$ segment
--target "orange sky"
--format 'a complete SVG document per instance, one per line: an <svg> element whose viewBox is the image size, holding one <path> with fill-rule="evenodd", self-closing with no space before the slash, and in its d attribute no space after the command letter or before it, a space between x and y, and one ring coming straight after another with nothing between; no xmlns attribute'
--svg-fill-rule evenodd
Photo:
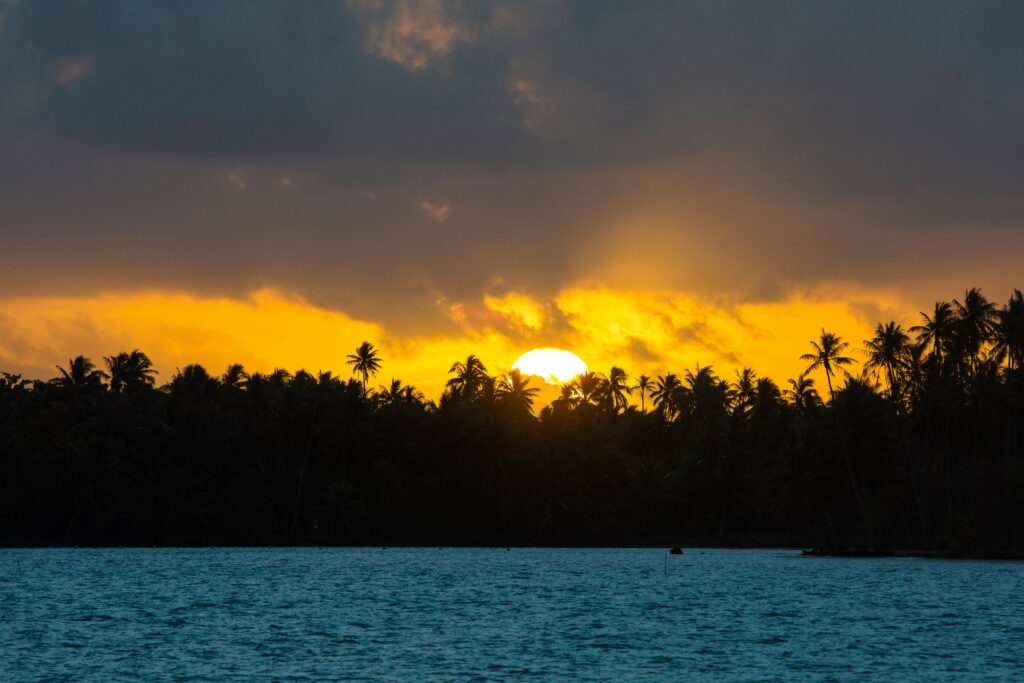
<svg viewBox="0 0 1024 683"><path fill-rule="evenodd" d="M325 370L349 376L343 357L365 339L378 345L385 360L379 383L396 376L437 398L452 362L475 352L494 373L506 372L519 355L540 345L572 349L594 370L605 371L615 363L626 368L630 375L680 373L697 365L713 365L720 374L731 379L734 371L746 365L782 383L803 369L798 357L823 325L859 346L877 322L868 313L888 312L899 319L914 312L894 295L882 292L820 291L794 295L777 303L712 303L671 291L626 291L578 285L545 300L514 292L470 302L436 302L453 320L456 331L438 335L400 336L377 323L311 305L298 296L266 288L240 298L202 297L182 292L150 291L82 297L29 297L0 299L0 321L8 332L0 341L0 367L46 378L56 374L52 366L79 352L99 361L103 356L138 347L151 355L165 382L175 369L197 361L218 374L231 362L242 362L250 371L269 371L275 368Z"/></svg>

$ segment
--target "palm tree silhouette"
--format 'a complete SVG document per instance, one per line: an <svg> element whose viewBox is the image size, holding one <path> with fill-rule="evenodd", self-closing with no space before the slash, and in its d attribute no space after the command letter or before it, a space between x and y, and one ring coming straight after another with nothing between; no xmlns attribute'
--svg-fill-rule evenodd
<svg viewBox="0 0 1024 683"><path fill-rule="evenodd" d="M575 386L575 382L569 382L561 386L559 397L554 400L551 405L552 409L567 410L571 410L576 408L580 402L580 396Z"/></svg>
<svg viewBox="0 0 1024 683"><path fill-rule="evenodd" d="M394 405L400 402L402 399L404 387L401 380L393 378L388 386L381 385L377 394L377 398L382 404L389 405Z"/></svg>
<svg viewBox="0 0 1024 683"><path fill-rule="evenodd" d="M209 375L205 368L197 364L191 364L176 373L164 388L174 394L188 394L193 397L210 396L219 387L219 381Z"/></svg>
<svg viewBox="0 0 1024 683"><path fill-rule="evenodd" d="M899 324L892 321L884 325L879 323L876 328L874 337L864 341L865 348L869 357L864 366L866 370L884 372L889 388L890 397L899 404L902 398L902 392L898 384L899 371L903 366L906 353L910 343L910 339Z"/></svg>
<svg viewBox="0 0 1024 683"><path fill-rule="evenodd" d="M222 386L233 389L240 389L244 387L249 378L249 376L242 365L237 363L229 366L221 378L220 382Z"/></svg>
<svg viewBox="0 0 1024 683"><path fill-rule="evenodd" d="M715 374L711 365L702 367L698 365L695 372L688 370L685 375L687 406L694 415L700 418L710 418L714 416L724 414L727 409L730 399L730 390L727 382L719 380Z"/></svg>
<svg viewBox="0 0 1024 683"><path fill-rule="evenodd" d="M737 370L737 380L735 384L735 405L734 414L744 415L748 409L752 407L754 403L756 395L755 387L756 379L756 373L750 368L744 368L741 372Z"/></svg>
<svg viewBox="0 0 1024 683"><path fill-rule="evenodd" d="M637 383L632 388L640 392L642 414L646 414L645 405L645 396L652 391L655 385L651 378L644 374L640 374L637 379Z"/></svg>
<svg viewBox="0 0 1024 683"><path fill-rule="evenodd" d="M832 375L843 366L854 364L854 359L841 355L850 345L845 342L837 335L826 331L822 328L819 340L809 342L815 352L801 355L800 360L809 361L810 365L805 370L805 374L823 368L825 372L830 394L834 399L834 392L832 382Z"/></svg>
<svg viewBox="0 0 1024 683"><path fill-rule="evenodd" d="M997 320L997 307L986 299L979 288L972 288L965 293L964 302L953 300L956 311L955 333L956 347L959 354L958 360L967 363L973 376L977 374L977 366L982 347L992 336Z"/></svg>
<svg viewBox="0 0 1024 683"><path fill-rule="evenodd" d="M364 396L368 389L369 376L375 376L380 370L382 361L378 352L370 342L364 341L356 350L354 354L348 354L346 364L353 365L352 374L361 376Z"/></svg>
<svg viewBox="0 0 1024 683"><path fill-rule="evenodd" d="M757 379L755 386L755 397L753 411L755 414L769 410L773 410L782 403L782 392L776 383L770 377L762 377Z"/></svg>
<svg viewBox="0 0 1024 683"><path fill-rule="evenodd" d="M994 350L999 361L1006 360L1009 370L1013 371L1024 366L1024 296L1020 290L1016 289L1005 307L998 311L997 321L994 327Z"/></svg>
<svg viewBox="0 0 1024 683"><path fill-rule="evenodd" d="M476 355L470 354L465 361L457 361L449 368L449 374L455 374L453 378L449 379L446 385L455 395L469 399L475 398L482 392L484 385L489 379L485 365Z"/></svg>
<svg viewBox="0 0 1024 683"><path fill-rule="evenodd" d="M115 356L105 358L110 380L110 390L115 393L124 393L144 387L150 387L155 385L155 376L157 372L153 367L152 362L147 355L136 348L129 353L123 352Z"/></svg>
<svg viewBox="0 0 1024 683"><path fill-rule="evenodd" d="M540 391L538 388L528 386L530 381L529 377L525 375L518 369L512 369L497 385L495 389L497 403L507 405L526 413L531 412L535 400Z"/></svg>
<svg viewBox="0 0 1024 683"><path fill-rule="evenodd" d="M425 401L424 394L416 389L414 386L405 384L400 380L393 378L390 384L386 386L381 385L376 397L380 405L395 406L402 405L422 407Z"/></svg>
<svg viewBox="0 0 1024 683"><path fill-rule="evenodd" d="M607 394L607 382L603 376L599 373L588 371L577 376L572 382L572 386L578 395L579 402L582 404L601 404Z"/></svg>
<svg viewBox="0 0 1024 683"><path fill-rule="evenodd" d="M799 367L826 373L833 396L820 395L809 373L788 380L782 393L772 380L742 367L726 381L705 365L656 378L627 378L621 368L579 376L543 411L535 382L515 370L494 379L475 355L452 365L440 408L397 378L369 390L369 364L340 379L329 372L251 373L236 364L217 377L184 362L162 388L147 356L136 350L105 358L109 376L83 356L66 359L51 379L31 380L0 372L0 537L31 543L60 538L82 543L140 541L206 536L241 543L277 542L288 537L312 543L410 542L573 543L684 537L715 539L766 534L837 551L902 547L961 554L1019 555L1024 543L1020 474L1024 451L1024 296L1019 289L993 306L975 289L955 304L939 302L911 330L886 320L862 335L864 356L823 328ZM628 395L639 388L642 416L636 416ZM379 359L369 344L360 358ZM646 416L646 395L652 396L652 415Z"/></svg>
<svg viewBox="0 0 1024 683"><path fill-rule="evenodd" d="M667 419L671 419L677 413L678 407L678 398L682 385L677 376L673 373L669 373L664 376L659 376L651 394L655 408Z"/></svg>
<svg viewBox="0 0 1024 683"><path fill-rule="evenodd" d="M943 364L943 353L951 345L955 324L955 315L952 305L947 302L936 302L931 316L923 312L919 313L923 319L923 324L911 327L909 331L918 335L918 343L925 345L931 344L933 357L935 361L937 369L941 372Z"/></svg>
<svg viewBox="0 0 1024 683"><path fill-rule="evenodd" d="M632 388L628 386L628 377L625 371L621 368L613 366L610 371L607 380L606 388L608 401L613 412L625 409L628 405L628 400L627 396L632 393Z"/></svg>
<svg viewBox="0 0 1024 683"><path fill-rule="evenodd" d="M801 414L806 414L812 409L818 407L822 403L817 391L814 386L814 380L802 373L795 379L789 379L788 382L791 388L784 391L784 395Z"/></svg>
<svg viewBox="0 0 1024 683"><path fill-rule="evenodd" d="M927 369L925 351L925 346L920 343L906 345L900 366L900 383L907 400L911 402L919 400L926 388Z"/></svg>
<svg viewBox="0 0 1024 683"><path fill-rule="evenodd" d="M58 365L57 368L62 375L55 382L62 385L79 386L98 386L109 376L102 371L97 369L93 363L86 357L81 355L69 360L67 369Z"/></svg>

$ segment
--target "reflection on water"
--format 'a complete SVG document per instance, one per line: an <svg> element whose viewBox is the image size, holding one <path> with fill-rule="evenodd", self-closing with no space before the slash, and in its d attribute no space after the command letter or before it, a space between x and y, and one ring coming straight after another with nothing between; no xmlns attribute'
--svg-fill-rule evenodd
<svg viewBox="0 0 1024 683"><path fill-rule="evenodd" d="M26 680L49 677L100 680L174 678L194 680L332 678L363 680L482 679L546 680L585 679L760 680L773 679L894 680L1004 680L1024 678L1024 564L903 559L808 559L791 550L687 550L683 556L668 556L664 550L627 549L0 549L0 661L5 679Z"/></svg>

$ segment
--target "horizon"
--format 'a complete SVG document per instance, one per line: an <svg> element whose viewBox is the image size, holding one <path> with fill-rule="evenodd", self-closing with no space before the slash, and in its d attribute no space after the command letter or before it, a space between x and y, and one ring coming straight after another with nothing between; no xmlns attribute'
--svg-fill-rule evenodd
<svg viewBox="0 0 1024 683"><path fill-rule="evenodd" d="M523 347L519 350L505 348L504 360L513 352L512 360L497 363L468 346L451 345L450 351L462 354L443 359L428 351L429 360L424 362L421 356L399 356L397 362L386 354L397 348L387 346L387 336L382 344L366 338L380 354L384 369L375 374L367 390L375 392L386 387L389 380L397 379L423 393L428 400L439 401L451 373L447 368L469 355L478 356L490 374L496 379L507 375L525 354L538 351L553 350L575 356L585 364L587 371L606 377L611 367L623 368L630 382L642 373L656 379L669 374L682 375L687 371L704 367L711 368L720 380L734 383L744 370L752 370L757 377L769 378L783 390L789 381L805 374L821 388L826 383L823 369L808 370L806 361L800 358L817 338L817 332L837 333L837 329L850 329L843 324L838 328L827 321L801 342L796 335L812 328L815 323L807 321L803 327L791 329L784 339L767 328L756 331L775 342L774 361L788 368L783 374L767 372L755 364L738 363L708 363L696 355L689 364L668 366L647 362L630 366L613 357L605 366L596 366L572 349L550 346ZM190 351L182 351L172 369L141 345L128 346L116 351L93 353L71 352L52 364L52 370L46 371L42 365L37 375L0 366L0 371L34 381L60 379L59 368L80 355L100 366L111 357L123 351L140 350L153 361L153 368L160 379L156 385L162 388L189 366L199 366L216 378L225 370L236 364L242 366L246 372L267 375L282 369L290 374L306 372L316 376L326 372L340 379L357 379L357 374L345 357L357 344L346 349L330 347L321 353L338 358L331 365L314 367L308 364L287 365L253 355L258 360L251 364L232 358L230 349L219 353L220 365L212 365L201 360L188 360ZM865 365L870 351L867 346L877 327L886 324L890 320L879 320L872 324L855 317L856 328L867 331L861 340L838 334L853 356L854 373L843 368L844 376L867 377ZM535 410L542 408L558 397L560 387L578 378L578 373L562 381L551 381L541 373L525 373L541 391ZM264 291L254 301L270 302L272 306L294 306L300 311L308 310L304 301L280 298L277 293ZM906 332L922 322L923 309L912 320L891 320ZM738 358L731 350L718 348L705 355L715 358ZM955 305L960 299L936 299L935 304L945 301ZM629 405L640 405L639 399L629 395ZM876 370L870 379L877 382L882 379ZM301 335L304 328L298 327L289 331ZM172 334L161 338L178 342ZM212 300L216 305L223 305L225 300ZM1000 300L992 300L993 305L1002 306ZM1010 298L1021 290L1014 288Z"/></svg>

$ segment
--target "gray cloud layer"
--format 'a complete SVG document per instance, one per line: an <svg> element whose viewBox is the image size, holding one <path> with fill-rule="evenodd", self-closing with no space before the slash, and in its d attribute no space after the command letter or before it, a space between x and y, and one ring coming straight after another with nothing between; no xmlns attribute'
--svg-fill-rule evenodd
<svg viewBox="0 0 1024 683"><path fill-rule="evenodd" d="M172 285L207 292L237 292L266 283L295 288L322 303L409 321L438 296L469 297L503 283L542 293L579 278L769 297L787 286L834 278L874 285L949 284L951 297L966 283L1008 288L1019 274L1024 143L1024 6L1016 2L624 2L537 0L528 3L353 0L346 2L22 2L0 3L0 232L5 254L0 293ZM425 207L448 207L443 221Z"/></svg>

